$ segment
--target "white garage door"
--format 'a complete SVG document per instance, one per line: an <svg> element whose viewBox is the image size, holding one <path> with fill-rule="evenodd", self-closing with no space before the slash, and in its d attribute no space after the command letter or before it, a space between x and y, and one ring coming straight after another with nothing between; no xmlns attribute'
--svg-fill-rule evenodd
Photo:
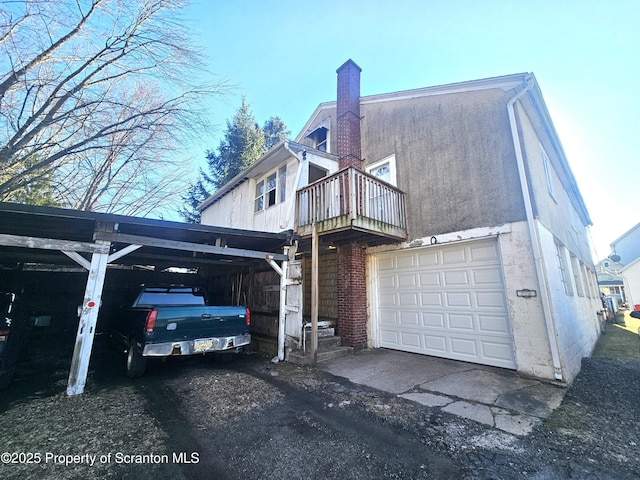
<svg viewBox="0 0 640 480"><path fill-rule="evenodd" d="M376 255L378 283L377 306L380 346L388 348L508 368L516 369L510 323L505 300L505 292L497 240L493 238L444 246L435 246L406 251Z"/></svg>

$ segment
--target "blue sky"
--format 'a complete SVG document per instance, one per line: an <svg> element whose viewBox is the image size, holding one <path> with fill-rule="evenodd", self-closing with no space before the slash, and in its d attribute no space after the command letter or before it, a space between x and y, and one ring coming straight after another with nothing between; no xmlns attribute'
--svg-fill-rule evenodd
<svg viewBox="0 0 640 480"><path fill-rule="evenodd" d="M192 150L203 159L205 150L216 148L225 125L239 105L241 96L245 94L260 124L271 115L280 115L295 136L320 102L335 100L336 69L350 57L362 68L361 94L368 95L523 72L534 72L592 218L591 236L598 260L609 253L609 243L640 222L640 169L636 139L640 136L640 0L556 0L440 0L402 1L328 0L320 1L197 0L184 12L191 25L195 42L204 47L208 57L208 69L220 79L225 79L234 85L232 93L211 101L211 121L219 127Z"/></svg>

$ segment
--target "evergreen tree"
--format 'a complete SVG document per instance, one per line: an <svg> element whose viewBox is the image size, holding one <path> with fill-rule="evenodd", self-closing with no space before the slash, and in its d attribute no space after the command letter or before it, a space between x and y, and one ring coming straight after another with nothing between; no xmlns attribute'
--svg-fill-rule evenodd
<svg viewBox="0 0 640 480"><path fill-rule="evenodd" d="M185 221L197 224L200 220L200 212L195 208L213 193L253 163L269 149L282 140L288 138L290 133L286 128L284 121L276 116L270 117L261 129L244 96L241 105L235 113L232 120L228 120L224 136L216 150L206 152L207 166L207 172L201 169L198 180L191 185L183 199L186 205L178 211Z"/></svg>

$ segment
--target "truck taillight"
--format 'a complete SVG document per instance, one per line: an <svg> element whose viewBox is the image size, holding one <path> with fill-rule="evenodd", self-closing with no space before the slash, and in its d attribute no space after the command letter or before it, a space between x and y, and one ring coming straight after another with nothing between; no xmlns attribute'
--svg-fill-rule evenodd
<svg viewBox="0 0 640 480"><path fill-rule="evenodd" d="M245 318L246 320L246 325L249 326L250 326L250 312L249 308L246 308Z"/></svg>
<svg viewBox="0 0 640 480"><path fill-rule="evenodd" d="M156 322L157 314L157 310L151 310L147 316L145 324L145 329L146 333L152 333L154 330Z"/></svg>

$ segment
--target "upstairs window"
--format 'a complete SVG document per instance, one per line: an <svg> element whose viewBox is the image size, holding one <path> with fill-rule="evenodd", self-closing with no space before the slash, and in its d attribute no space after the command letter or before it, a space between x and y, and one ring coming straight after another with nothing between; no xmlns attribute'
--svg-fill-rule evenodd
<svg viewBox="0 0 640 480"><path fill-rule="evenodd" d="M375 177L397 187L395 154L385 158L366 167L366 172Z"/></svg>
<svg viewBox="0 0 640 480"><path fill-rule="evenodd" d="M255 202L255 206L254 211L257 213L278 203L284 202L286 198L286 164L277 170L269 174L264 178L260 180L256 183Z"/></svg>
<svg viewBox="0 0 640 480"><path fill-rule="evenodd" d="M262 181L257 182L256 187L255 210L255 212L263 211L264 207L264 187L265 183L264 180L260 180Z"/></svg>
<svg viewBox="0 0 640 480"><path fill-rule="evenodd" d="M322 151L327 152L329 151L328 146L328 129L323 126L316 129L307 136L307 138L311 139L313 143L312 146L318 150Z"/></svg>
<svg viewBox="0 0 640 480"><path fill-rule="evenodd" d="M286 199L286 163L278 171L279 196L279 202L284 202Z"/></svg>

